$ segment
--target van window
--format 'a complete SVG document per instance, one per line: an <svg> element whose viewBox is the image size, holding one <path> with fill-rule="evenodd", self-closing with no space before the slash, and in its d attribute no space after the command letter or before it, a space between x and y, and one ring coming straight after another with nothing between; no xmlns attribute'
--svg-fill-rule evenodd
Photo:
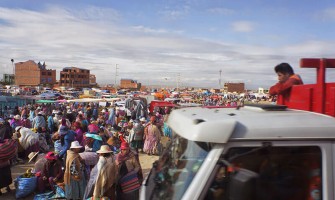
<svg viewBox="0 0 335 200"><path fill-rule="evenodd" d="M322 183L321 148L314 146L309 147L239 147L229 149L221 158L226 161L232 165L222 164L218 164L210 182L204 192L204 199L209 199L214 200L218 199L222 200L235 199L256 199L260 200L271 199L276 199L295 200L300 199L304 200L313 199L322 199L322 190L321 181ZM248 171L254 174L253 184L243 186L243 180L237 184L234 184L239 171Z"/></svg>

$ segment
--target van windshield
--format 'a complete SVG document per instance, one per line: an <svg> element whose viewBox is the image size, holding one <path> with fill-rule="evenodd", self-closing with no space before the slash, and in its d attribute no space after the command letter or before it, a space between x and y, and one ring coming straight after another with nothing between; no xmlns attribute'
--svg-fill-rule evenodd
<svg viewBox="0 0 335 200"><path fill-rule="evenodd" d="M208 154L210 148L207 143L197 142L191 141L186 139L179 136L175 136L168 148L162 155L160 159L157 164L155 171L155 189L153 190L152 199L180 199L188 188L194 177L197 173L203 162Z"/></svg>

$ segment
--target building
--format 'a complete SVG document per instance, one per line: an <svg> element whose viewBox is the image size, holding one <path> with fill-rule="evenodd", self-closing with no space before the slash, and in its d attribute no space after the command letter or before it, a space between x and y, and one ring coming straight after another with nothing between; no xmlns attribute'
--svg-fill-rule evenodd
<svg viewBox="0 0 335 200"><path fill-rule="evenodd" d="M141 83L137 83L137 81L136 80L128 79L121 79L120 82L120 88L123 89L138 90L141 88Z"/></svg>
<svg viewBox="0 0 335 200"><path fill-rule="evenodd" d="M96 76L94 74L90 74L89 77L89 82L90 86L96 86L97 85L96 80Z"/></svg>
<svg viewBox="0 0 335 200"><path fill-rule="evenodd" d="M15 63L15 85L22 86L36 86L53 87L56 81L56 70L46 69L46 64L37 63L31 60L27 60L29 61Z"/></svg>
<svg viewBox="0 0 335 200"><path fill-rule="evenodd" d="M245 84L243 83L224 83L224 90L225 92L229 92L244 93L245 91Z"/></svg>
<svg viewBox="0 0 335 200"><path fill-rule="evenodd" d="M4 84L13 85L15 84L14 74L3 74L3 78L1 82Z"/></svg>
<svg viewBox="0 0 335 200"><path fill-rule="evenodd" d="M74 67L65 67L60 73L60 75L59 86L62 87L81 88L90 87L90 70Z"/></svg>

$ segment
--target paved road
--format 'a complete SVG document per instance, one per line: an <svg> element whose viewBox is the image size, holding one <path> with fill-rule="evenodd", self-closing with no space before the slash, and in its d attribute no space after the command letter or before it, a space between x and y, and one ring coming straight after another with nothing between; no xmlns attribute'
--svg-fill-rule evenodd
<svg viewBox="0 0 335 200"><path fill-rule="evenodd" d="M144 176L147 176L152 166L152 163L158 159L158 156L149 156L145 154L140 154L140 161L143 171ZM11 168L13 180L17 177L22 174L28 169L33 167L34 165L31 163L28 164L26 160L25 164L22 164L16 165ZM5 188L2 189L3 194L4 195L0 196L0 200L15 200L15 188L13 182L10 186L10 188L13 190L9 193L6 193ZM31 195L25 198L22 198L22 200L31 200L34 198L34 194Z"/></svg>

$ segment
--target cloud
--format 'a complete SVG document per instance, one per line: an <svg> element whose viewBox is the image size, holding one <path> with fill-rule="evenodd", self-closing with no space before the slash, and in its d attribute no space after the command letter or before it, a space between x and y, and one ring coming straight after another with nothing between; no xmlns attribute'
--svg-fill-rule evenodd
<svg viewBox="0 0 335 200"><path fill-rule="evenodd" d="M324 21L335 21L335 7L330 7L328 8L327 8L317 13L316 16L317 19L320 19Z"/></svg>
<svg viewBox="0 0 335 200"><path fill-rule="evenodd" d="M255 23L247 21L237 21L233 23L232 24L232 29L236 32L251 32L253 31L255 27Z"/></svg>
<svg viewBox="0 0 335 200"><path fill-rule="evenodd" d="M226 42L230 40L201 39L188 36L182 31L165 28L155 28L139 23L135 24L125 23L122 13L110 8L90 7L73 10L60 7L49 7L41 11L35 11L20 9L0 8L0 67L2 72L11 73L7 70L11 67L11 57L17 62L30 60L45 61L49 68L56 69L58 74L63 67L73 66L90 69L92 74L95 74L99 83L115 83L115 65L119 66L117 79L124 78L133 78L145 84L160 84L164 77L173 77L164 82L173 86L177 84L176 77L180 76L180 84L197 87L219 87L219 70L222 70L222 81L235 81L252 80L247 83L247 88L267 87L276 82L276 77L273 71L273 67L280 62L288 62L297 67L299 60L302 56L316 56L321 57L334 55L334 42L317 40L273 47L267 47L259 45L251 45ZM255 28L255 23L244 21L239 21L234 24L235 31L250 32ZM183 8L179 16L188 12L187 8Z"/></svg>
<svg viewBox="0 0 335 200"><path fill-rule="evenodd" d="M165 20L172 21L177 20L185 16L189 13L189 9L190 9L188 5L184 5L182 6L176 5L178 6L172 6L174 7L168 6L166 7L162 10L158 11L158 14L162 16Z"/></svg>
<svg viewBox="0 0 335 200"><path fill-rule="evenodd" d="M210 14L211 13L223 15L231 15L235 13L235 10L226 8L218 7L214 7L216 8L211 8L207 10Z"/></svg>

